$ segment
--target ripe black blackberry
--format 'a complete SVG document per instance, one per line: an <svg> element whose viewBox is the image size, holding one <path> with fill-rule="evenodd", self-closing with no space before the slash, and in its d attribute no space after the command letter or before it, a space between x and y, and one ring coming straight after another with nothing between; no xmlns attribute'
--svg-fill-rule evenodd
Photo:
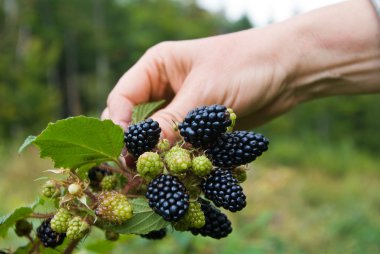
<svg viewBox="0 0 380 254"><path fill-rule="evenodd" d="M156 230L152 231L146 234L139 235L142 237L150 240L158 240L162 239L166 236L167 230L166 232L166 228L162 228L164 229Z"/></svg>
<svg viewBox="0 0 380 254"><path fill-rule="evenodd" d="M225 133L205 152L210 158L213 162L213 165L218 167L229 168L238 166L246 164L252 162L264 152L268 150L269 140L261 134L259 133L244 131L236 131L229 133Z"/></svg>
<svg viewBox="0 0 380 254"><path fill-rule="evenodd" d="M37 228L37 235L40 240L41 240L42 244L46 247L54 248L62 244L66 236L66 234L62 233L58 233L52 230L50 224L51 218L44 220L41 225Z"/></svg>
<svg viewBox="0 0 380 254"><path fill-rule="evenodd" d="M201 228L197 229L193 228L190 229L191 233L195 235L201 234L203 236L207 236L211 237L215 239L220 239L225 237L229 235L232 231L231 223L225 214L211 205L210 202L200 199L199 201L201 204L202 211L204 212L205 218L205 225Z"/></svg>
<svg viewBox="0 0 380 254"><path fill-rule="evenodd" d="M158 122L154 121L150 118L139 123L129 126L128 130L124 133L124 141L126 145L128 152L137 157L146 152L151 150L155 147L159 140L161 129Z"/></svg>
<svg viewBox="0 0 380 254"><path fill-rule="evenodd" d="M241 186L238 183L237 179L234 178L230 170L218 168L210 174L207 178L202 184L202 190L204 193L206 198L210 200L218 207L222 207L232 212L241 211L246 205L246 197Z"/></svg>
<svg viewBox="0 0 380 254"><path fill-rule="evenodd" d="M195 147L199 147L206 148L215 141L222 133L226 132L228 126L230 126L232 122L231 123L230 115L225 106L221 105L213 105L209 106L204 106L196 108L190 111L185 118L182 123L178 125L181 136L184 137L185 141L190 143Z"/></svg>
<svg viewBox="0 0 380 254"><path fill-rule="evenodd" d="M189 207L189 196L186 192L184 185L174 176L161 174L149 183L146 197L149 201L149 205L155 212L161 216L167 221L172 222L180 220L186 213Z"/></svg>

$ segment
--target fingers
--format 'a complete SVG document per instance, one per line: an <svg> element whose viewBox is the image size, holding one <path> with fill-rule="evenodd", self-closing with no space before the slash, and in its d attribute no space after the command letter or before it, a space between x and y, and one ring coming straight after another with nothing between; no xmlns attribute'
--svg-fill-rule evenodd
<svg viewBox="0 0 380 254"><path fill-rule="evenodd" d="M146 102L153 99L155 100L160 99L168 94L167 90L168 82L164 59L164 56L168 54L167 46L162 46L158 45L147 51L147 52L136 64L123 75L109 95L107 102L108 112L104 114L124 128L130 124L132 112L134 105Z"/></svg>

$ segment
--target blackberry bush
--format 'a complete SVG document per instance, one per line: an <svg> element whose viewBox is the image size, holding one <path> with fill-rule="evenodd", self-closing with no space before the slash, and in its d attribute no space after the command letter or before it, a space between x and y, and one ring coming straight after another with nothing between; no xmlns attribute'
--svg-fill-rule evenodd
<svg viewBox="0 0 380 254"><path fill-rule="evenodd" d="M209 147L221 134L225 132L232 122L230 118L230 114L225 106L221 105L213 105L207 106L199 107L190 111L182 122L178 126L181 135L185 141L193 145L194 147L205 148Z"/></svg>
<svg viewBox="0 0 380 254"><path fill-rule="evenodd" d="M246 205L246 197L241 186L239 185L237 180L232 176L231 171L218 168L204 181L202 185L202 189L204 193L206 198L212 201L218 207L222 207L232 212L241 211Z"/></svg>
<svg viewBox="0 0 380 254"><path fill-rule="evenodd" d="M246 205L246 198L240 185L247 177L245 164L254 160L268 149L269 141L261 134L245 131L232 131L237 118L233 110L221 105L202 106L189 112L184 120L178 124L178 130L184 138L172 146L168 140L159 140L161 129L157 122L150 119L144 120L160 103L139 106L133 110L132 121L137 124L130 125L126 132L109 120L102 121L82 116L69 118L52 123L37 137L29 137L24 143L22 148L31 143L38 146L41 156L52 158L55 168L46 171L60 177L50 177L43 187L42 194L55 204L56 209L51 205L44 207L45 199L40 199L34 204L17 210L12 214L0 218L0 226L3 233L13 226L17 235L31 240L28 246L33 251L44 253L43 246L54 248L62 244L66 238L67 247L61 253L70 254L94 226L104 231L106 240L117 241L120 234L135 234L148 239L157 240L167 236L167 225L178 231L190 231L195 235L207 236L218 239L228 236L232 231L231 223L218 207L234 212L242 210ZM30 220L43 219L42 223L34 233ZM35 212L47 210L47 213Z"/></svg>
<svg viewBox="0 0 380 254"><path fill-rule="evenodd" d="M206 151L207 155L212 159L213 165L218 167L229 168L234 167L252 162L264 152L268 150L269 140L261 134L253 132L243 131L237 131L229 133L225 133Z"/></svg>
<svg viewBox="0 0 380 254"><path fill-rule="evenodd" d="M149 202L149 206L158 214L164 218L164 220L171 222L177 221L184 217L188 209L189 205L189 196L186 192L184 185L174 176L161 174L154 179L150 182L146 196Z"/></svg>
<svg viewBox="0 0 380 254"><path fill-rule="evenodd" d="M159 126L158 122L152 120L152 119L149 119L133 125L130 125L124 136L124 141L128 152L137 157L144 153L153 149L159 141L161 130L160 126Z"/></svg>
<svg viewBox="0 0 380 254"><path fill-rule="evenodd" d="M220 239L228 236L232 231L231 223L225 214L222 213L217 209L210 204L210 202L204 200L200 200L202 210L204 214L205 218L205 225L199 229L195 228L190 228L191 233L195 235L201 234L203 236L207 236L216 239Z"/></svg>

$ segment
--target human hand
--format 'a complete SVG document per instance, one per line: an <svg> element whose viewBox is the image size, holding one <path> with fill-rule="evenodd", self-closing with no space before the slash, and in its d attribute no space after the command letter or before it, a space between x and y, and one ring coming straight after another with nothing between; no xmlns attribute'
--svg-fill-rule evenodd
<svg viewBox="0 0 380 254"><path fill-rule="evenodd" d="M252 29L236 33L194 40L161 43L153 47L129 70L124 74L108 97L107 107L104 111L102 117L111 119L125 129L130 121L133 106L140 103L162 99L166 99L170 103L151 117L159 122L165 137L173 141L177 138L173 130L172 121L181 121L189 110L201 105L220 104L233 108L239 118L240 127L252 127L262 124L287 111L301 102L320 97L338 94L380 92L379 81L380 56L379 37L379 24L367 0L351 0L260 29ZM353 12L357 13L353 20ZM351 30L358 31L354 35Z"/></svg>

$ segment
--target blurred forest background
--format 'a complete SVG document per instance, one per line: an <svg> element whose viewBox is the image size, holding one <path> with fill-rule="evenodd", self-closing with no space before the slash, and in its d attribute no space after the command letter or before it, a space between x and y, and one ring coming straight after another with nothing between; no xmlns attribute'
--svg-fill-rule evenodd
<svg viewBox="0 0 380 254"><path fill-rule="evenodd" d="M38 195L41 182L33 181L51 166L50 162L38 158L38 154L33 148L18 156L17 148L28 134L36 135L51 121L79 114L94 116L99 116L105 105L107 95L122 74L136 62L148 48L162 41L196 38L246 29L254 26L245 16L236 21L227 20L222 13L210 13L198 7L194 0L32 0L0 0L0 173L0 216L19 206L32 201ZM136 253L136 250L158 253L331 253L380 253L380 134L380 95L362 96L331 98L310 102L258 129L271 139L270 151L258 162L253 164L249 174L249 184L244 185L248 199L248 207L239 215L231 215L235 232L227 239L218 241L193 237L189 234L175 234L162 242L149 243L134 236L126 236L119 245L103 242L97 232L84 243L82 253ZM13 248L26 240L15 239L13 232L6 240L0 240L0 249Z"/></svg>

